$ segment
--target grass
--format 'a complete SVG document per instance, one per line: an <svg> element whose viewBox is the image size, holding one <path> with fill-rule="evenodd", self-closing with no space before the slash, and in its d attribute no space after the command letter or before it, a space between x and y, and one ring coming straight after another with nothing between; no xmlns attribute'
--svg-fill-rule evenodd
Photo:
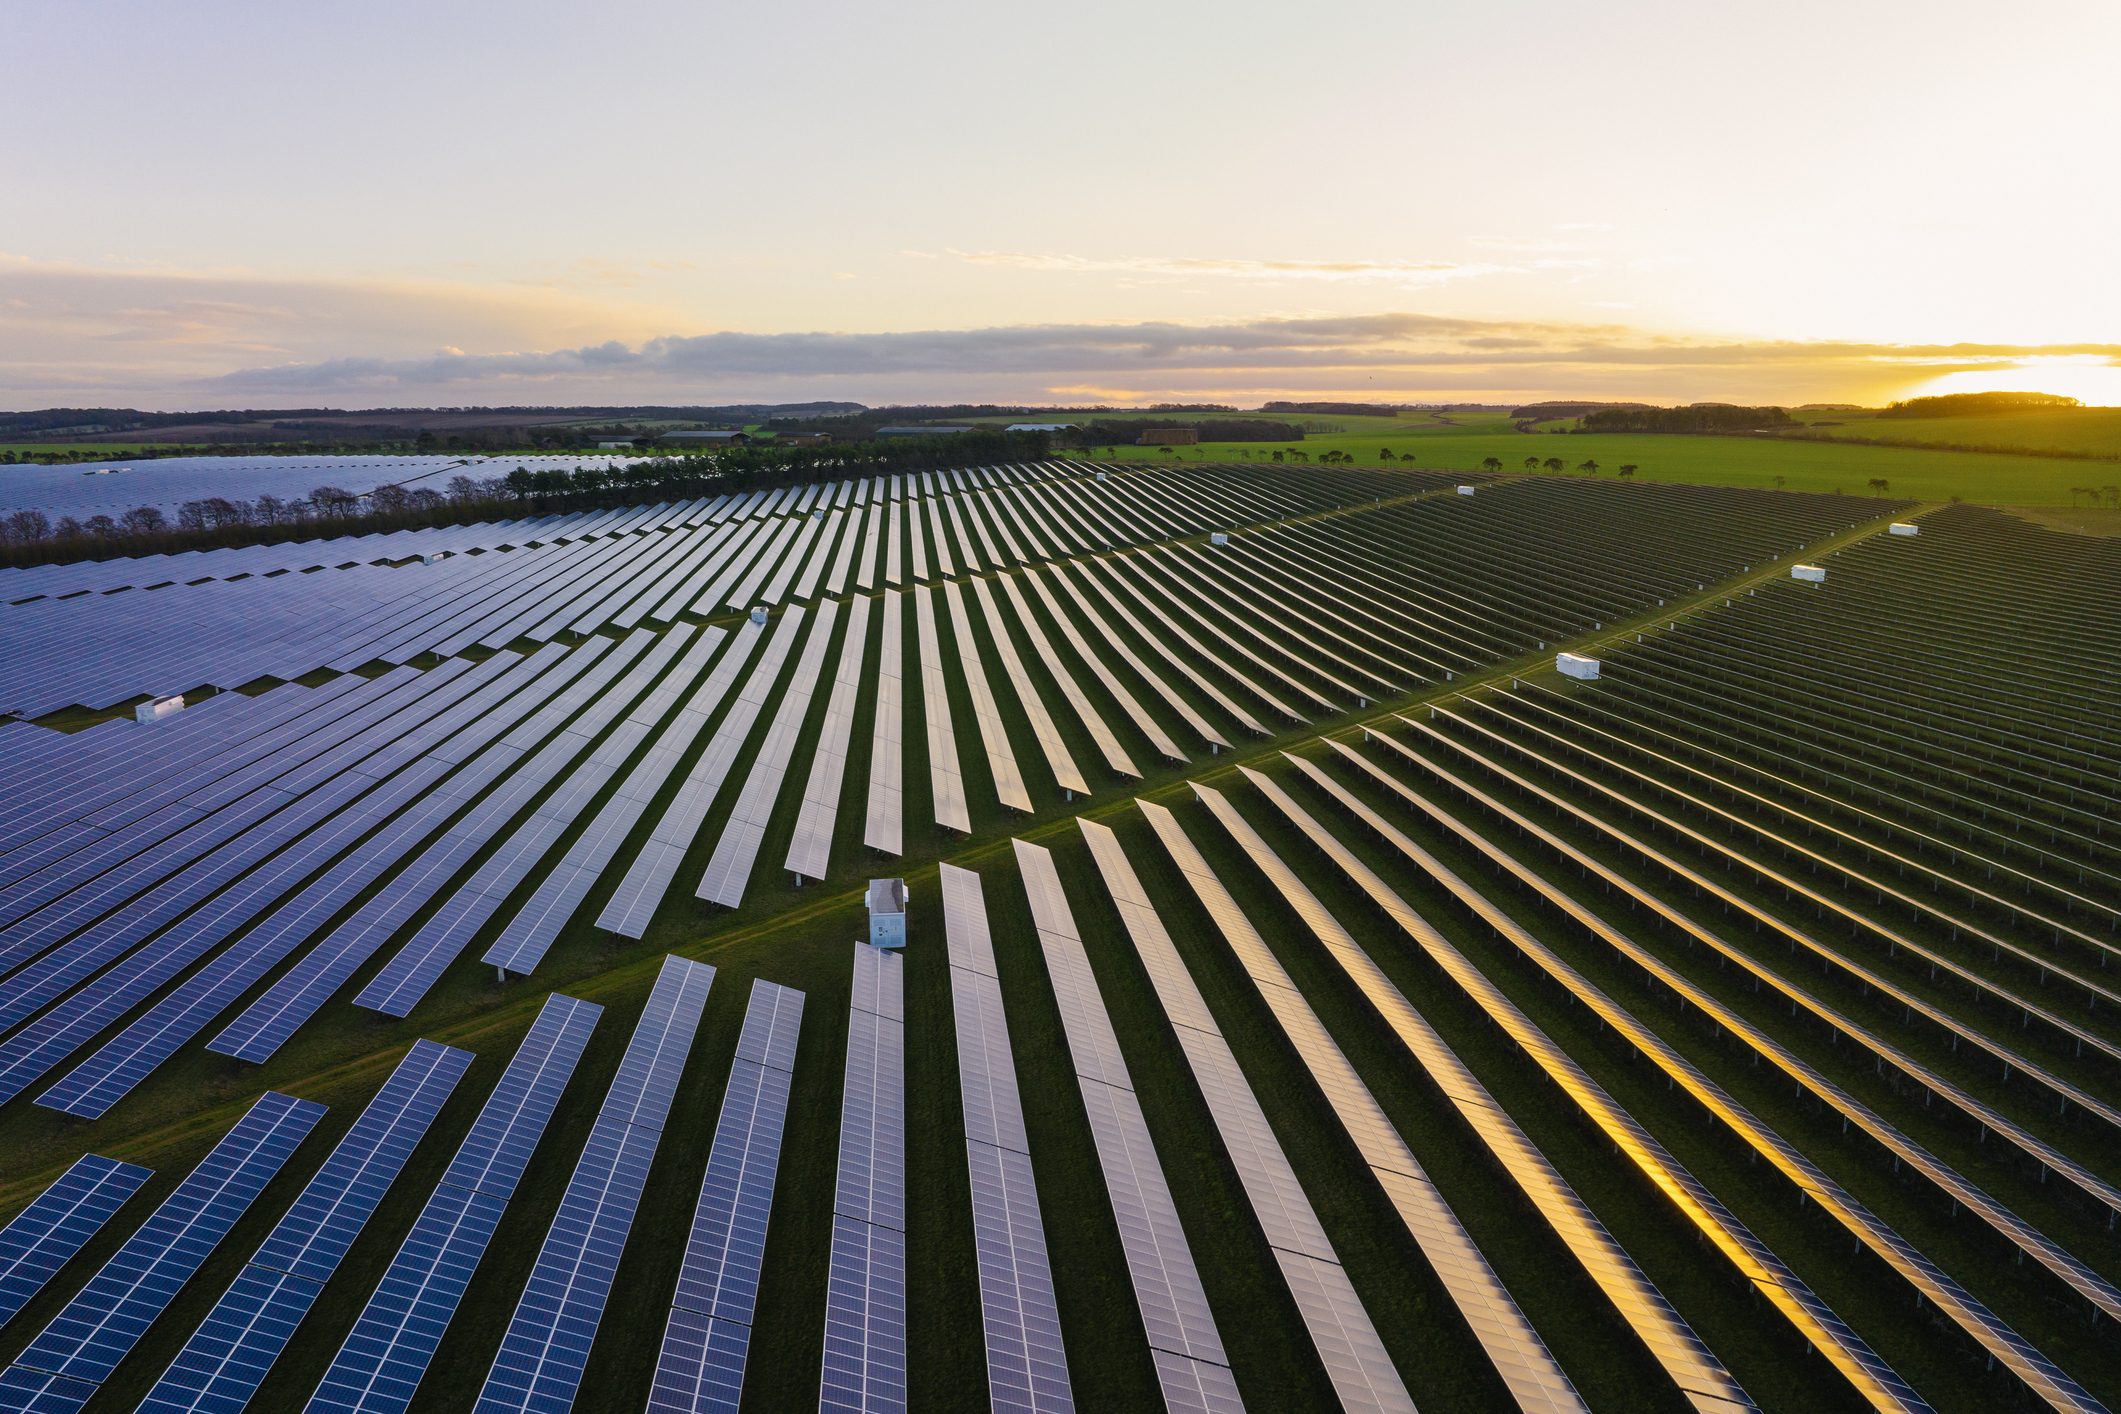
<svg viewBox="0 0 2121 1414"><path fill-rule="evenodd" d="M1476 432L1441 429L1412 435L1352 433L1307 438L1300 447L1315 462L1323 451L1345 450L1361 465L1381 465L1381 447L1426 469L1475 471L1490 456L1501 459L1505 472L1522 473L1524 458L1562 458L1569 475L1586 459L1598 462L1601 477L1614 476L1621 464L1637 464L1636 479L1866 496L1871 478L1886 478L1892 495L1929 502L1963 501L2009 505L2069 506L2071 487L2085 483L2088 468L2080 462L2035 456L1939 451L1781 438L1635 434ZM1112 450L1112 458L1124 462L1266 460L1274 449L1271 444L1226 443L1185 448L1175 457L1150 448L1122 446Z"/></svg>
<svg viewBox="0 0 2121 1414"><path fill-rule="evenodd" d="M2037 408L1988 416L1917 418L1888 418L1871 411L1798 413L1816 437L1901 444L1970 446L2064 457L2121 460L2121 408L2092 407L2084 408ZM2080 476L2114 478L2093 468L2080 470Z"/></svg>

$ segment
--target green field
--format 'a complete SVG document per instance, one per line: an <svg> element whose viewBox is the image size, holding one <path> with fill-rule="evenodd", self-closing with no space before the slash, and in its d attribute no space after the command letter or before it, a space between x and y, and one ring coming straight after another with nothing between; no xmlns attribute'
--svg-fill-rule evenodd
<svg viewBox="0 0 2121 1414"><path fill-rule="evenodd" d="M2019 455L1953 452L1766 438L1640 434L1521 433L1444 427L1414 433L1363 431L1308 437L1299 447L1314 463L1322 452L1343 450L1362 464L1379 464L1381 448L1402 460L1411 453L1423 469L1478 470L1486 457L1499 457L1506 471L1521 472L1525 457L1560 457L1572 473L1586 459L1598 462L1601 476L1613 476L1620 464L1636 464L1638 479L1865 495L1871 478L1885 478L1893 495L1935 502L1958 500L2003 505L2070 505L2070 488L2121 474L2121 467L2075 460ZM1150 448L1120 446L1109 454L1114 460L1263 460L1272 455L1273 444L1221 443L1185 448L1172 455Z"/></svg>
<svg viewBox="0 0 2121 1414"><path fill-rule="evenodd" d="M1798 418L1815 429L1817 435L1839 439L1999 449L2100 460L2121 460L2121 408L2040 408L1998 415L1902 419L1883 417L1872 411L1798 413ZM2096 480L2115 480L2112 472L2099 472ZM2093 480L2095 471L2087 468L2082 477Z"/></svg>
<svg viewBox="0 0 2121 1414"><path fill-rule="evenodd" d="M1937 450L1796 438L1516 431L1505 414L1451 413L1387 417L1237 414L1342 429L1312 432L1297 446L1314 465L1322 452L1344 451L1362 465L1381 464L1381 449L1430 469L1477 470L1488 456L1499 458L1507 472L1521 472L1526 457L1562 459L1571 476L1584 460L1596 460L1602 477L1614 476L1620 464L1635 464L1640 479L1867 495L1872 478L1885 478L1893 495L1935 502L1955 500L2004 505L2071 506L2073 487L2121 484L2121 465L2075 457ZM2006 417L1880 420L1868 412L1808 414L1841 426L1819 429L1819 436L1884 437L1929 442L1976 442L2121 456L2121 408L2032 412ZM1096 456L1119 460L1260 461L1270 459L1275 443L1209 443L1170 452L1138 447L1094 448Z"/></svg>

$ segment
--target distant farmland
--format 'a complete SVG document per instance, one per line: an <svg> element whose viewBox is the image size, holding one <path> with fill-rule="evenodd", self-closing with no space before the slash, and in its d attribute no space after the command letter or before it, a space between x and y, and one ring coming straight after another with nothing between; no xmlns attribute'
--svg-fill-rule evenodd
<svg viewBox="0 0 2121 1414"><path fill-rule="evenodd" d="M1638 479L1865 495L1872 478L1885 478L1893 494L1928 501L1960 500L1990 504L2068 506L2072 487L2121 483L2121 466L2106 461L2001 452L1963 452L1796 438L1633 434L1519 433L1505 416L1452 414L1450 422L1376 417L1312 418L1345 431L1309 435L1299 448L1314 464L1323 453L1343 450L1359 464L1379 464L1381 448L1430 470L1475 470L1489 456L1500 458L1506 471L1521 472L1526 457L1561 458L1570 475L1586 459L1597 461L1602 477L1612 477L1623 464L1636 464ZM2031 413L2006 417L1876 421L1867 413L1847 414L1841 426L1817 429L1816 437L1882 437L1926 442L2008 442L2121 455L2121 410L2091 409L2069 414ZM1153 448L1118 446L1110 455L1127 460L1255 461L1271 457L1271 444L1216 443L1165 454Z"/></svg>

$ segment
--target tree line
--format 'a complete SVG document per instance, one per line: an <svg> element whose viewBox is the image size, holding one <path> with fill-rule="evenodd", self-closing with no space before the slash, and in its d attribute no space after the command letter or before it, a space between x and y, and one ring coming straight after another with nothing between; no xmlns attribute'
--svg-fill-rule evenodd
<svg viewBox="0 0 2121 1414"><path fill-rule="evenodd" d="M120 516L52 517L39 510L20 510L0 518L0 564L19 565L154 554L465 523L524 514L681 500L728 491L851 477L1037 461L1049 455L1047 434L978 429L953 436L891 439L859 444L780 447L769 444L643 458L627 466L517 467L501 477L454 476L440 489L387 484L362 493L322 484L305 497L203 498L183 503L173 517L154 506L138 506Z"/></svg>
<svg viewBox="0 0 2121 1414"><path fill-rule="evenodd" d="M1579 421L1580 432L1684 433L1730 433L1796 426L1795 420L1782 407L1746 407L1717 403L1699 403L1678 407L1625 406L1600 408L1583 413Z"/></svg>

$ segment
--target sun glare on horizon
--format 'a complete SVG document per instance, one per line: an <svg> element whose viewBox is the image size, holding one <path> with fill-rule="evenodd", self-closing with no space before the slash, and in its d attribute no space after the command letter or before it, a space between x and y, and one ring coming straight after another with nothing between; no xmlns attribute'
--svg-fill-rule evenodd
<svg viewBox="0 0 2121 1414"><path fill-rule="evenodd" d="M1935 378L1908 392L1908 397L1985 392L2036 392L2072 397L2089 407L2121 407L2121 364L2098 355L2059 355L2020 359L2005 369L1959 370Z"/></svg>

